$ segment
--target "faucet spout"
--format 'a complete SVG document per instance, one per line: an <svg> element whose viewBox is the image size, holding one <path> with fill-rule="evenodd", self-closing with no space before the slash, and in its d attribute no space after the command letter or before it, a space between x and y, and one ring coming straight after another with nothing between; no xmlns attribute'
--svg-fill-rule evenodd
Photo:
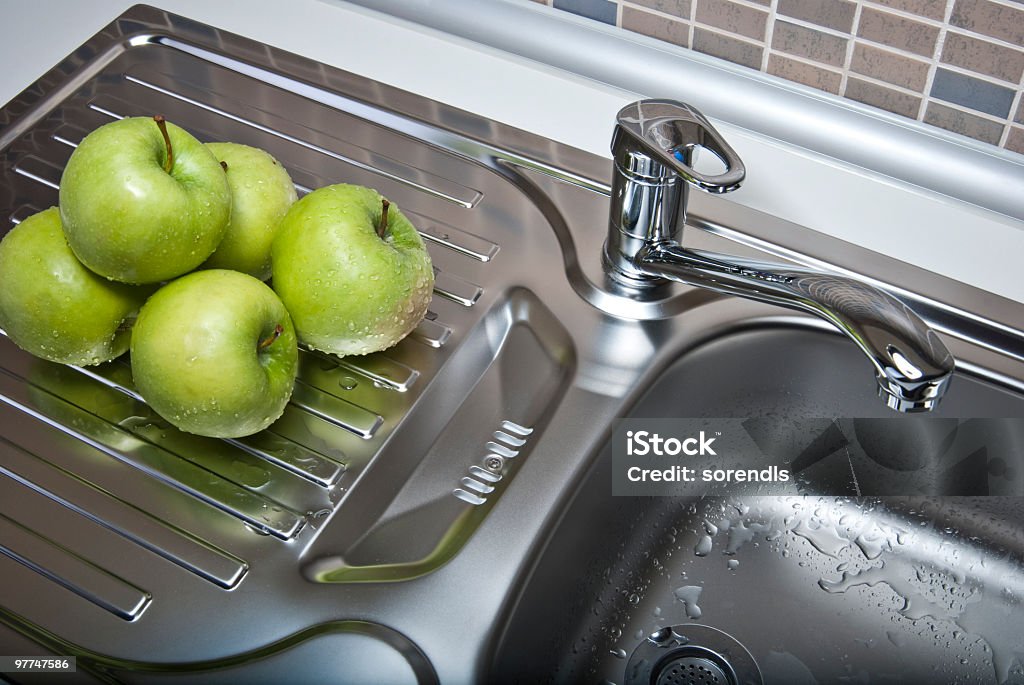
<svg viewBox="0 0 1024 685"><path fill-rule="evenodd" d="M686 249L672 241L645 245L636 256L634 266L646 276L677 281L722 293L745 297L811 313L834 325L865 353L875 369L879 395L891 409L901 412L920 412L934 409L946 391L954 369L953 357L934 331L921 318L898 299L874 286L851 278L819 271Z"/></svg>
<svg viewBox="0 0 1024 685"><path fill-rule="evenodd" d="M689 187L720 194L738 189L746 173L741 159L702 114L689 105L668 100L642 100L620 110L611 146L614 167L608 236L603 250L607 275L639 296L670 280L812 313L836 326L868 356L875 369L880 395L889 407L902 413L934 410L949 385L955 361L935 332L901 301L881 289L849 277L794 266L764 262L688 249L681 245ZM694 166L699 151L707 150L724 164L725 170L716 174L701 173Z"/></svg>

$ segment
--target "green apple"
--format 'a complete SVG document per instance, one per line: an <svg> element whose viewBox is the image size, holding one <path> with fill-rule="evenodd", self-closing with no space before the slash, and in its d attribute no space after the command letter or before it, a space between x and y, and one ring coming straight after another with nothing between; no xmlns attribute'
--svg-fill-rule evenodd
<svg viewBox="0 0 1024 685"><path fill-rule="evenodd" d="M297 197L294 185L287 171L273 156L261 149L235 143L208 143L207 147L224 166L232 198L232 212L225 236L213 253L200 268L214 268L231 269L252 275L262 281L271 277L271 245L281 220Z"/></svg>
<svg viewBox="0 0 1024 685"><path fill-rule="evenodd" d="M0 243L0 326L16 345L38 357L65 364L92 365L112 359L128 350L133 320L152 289L108 281L89 270L78 261L66 242L57 208L52 207L27 218L9 232Z"/></svg>
<svg viewBox="0 0 1024 685"><path fill-rule="evenodd" d="M109 123L86 135L71 156L62 175L59 196L61 216L69 244L79 260L95 272L110 279L130 283L152 283L164 281L193 270L211 255L225 234L231 208L231 196L223 168L210 150L186 131L159 118L130 117Z"/></svg>
<svg viewBox="0 0 1024 685"><path fill-rule="evenodd" d="M374 189L340 183L315 190L294 204L282 222L272 247L273 285L293 317L300 340L312 348L339 355L366 354L391 347L412 331L425 315L431 296L434 279L431 261L422 240L408 219Z"/></svg>
<svg viewBox="0 0 1024 685"><path fill-rule="evenodd" d="M266 428L282 414L292 392L297 369L297 340L288 311L269 286L253 277L231 270L204 270L191 273L164 286L150 298L140 312L131 340L131 363L135 387L156 413L181 430L211 437L242 437Z"/></svg>

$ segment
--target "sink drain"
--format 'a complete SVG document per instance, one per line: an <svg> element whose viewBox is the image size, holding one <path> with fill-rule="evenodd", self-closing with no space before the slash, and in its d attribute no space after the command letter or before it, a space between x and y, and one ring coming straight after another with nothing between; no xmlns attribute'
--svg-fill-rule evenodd
<svg viewBox="0 0 1024 685"><path fill-rule="evenodd" d="M714 662L710 659L698 656L678 656L661 666L656 681L656 685L731 685L736 681Z"/></svg>
<svg viewBox="0 0 1024 685"><path fill-rule="evenodd" d="M763 681L759 670L751 655L738 641L720 630L701 625L679 625L661 629L645 638L634 650L626 666L626 685L762 685Z"/></svg>

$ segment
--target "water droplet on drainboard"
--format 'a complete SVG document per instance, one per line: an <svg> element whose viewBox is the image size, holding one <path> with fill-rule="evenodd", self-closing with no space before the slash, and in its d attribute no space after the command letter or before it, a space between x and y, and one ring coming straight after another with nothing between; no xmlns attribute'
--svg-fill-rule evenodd
<svg viewBox="0 0 1024 685"><path fill-rule="evenodd" d="M357 387L358 381L354 378L350 376L345 376L339 380L339 385L345 390L351 390Z"/></svg>
<svg viewBox="0 0 1024 685"><path fill-rule="evenodd" d="M259 535L264 536L269 536L270 532L260 527L252 526L248 524L245 524L247 528Z"/></svg>

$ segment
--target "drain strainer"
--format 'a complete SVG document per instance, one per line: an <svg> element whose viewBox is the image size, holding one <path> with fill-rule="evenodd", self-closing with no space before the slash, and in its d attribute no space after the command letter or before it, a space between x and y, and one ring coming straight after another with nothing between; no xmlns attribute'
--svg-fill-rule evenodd
<svg viewBox="0 0 1024 685"><path fill-rule="evenodd" d="M679 625L661 629L645 638L634 650L626 666L626 685L762 685L763 681L759 670L750 653L736 640L720 630L700 625Z"/></svg>
<svg viewBox="0 0 1024 685"><path fill-rule="evenodd" d="M661 666L656 676L656 685L731 685L733 679L717 664L709 658L698 656L677 656Z"/></svg>

